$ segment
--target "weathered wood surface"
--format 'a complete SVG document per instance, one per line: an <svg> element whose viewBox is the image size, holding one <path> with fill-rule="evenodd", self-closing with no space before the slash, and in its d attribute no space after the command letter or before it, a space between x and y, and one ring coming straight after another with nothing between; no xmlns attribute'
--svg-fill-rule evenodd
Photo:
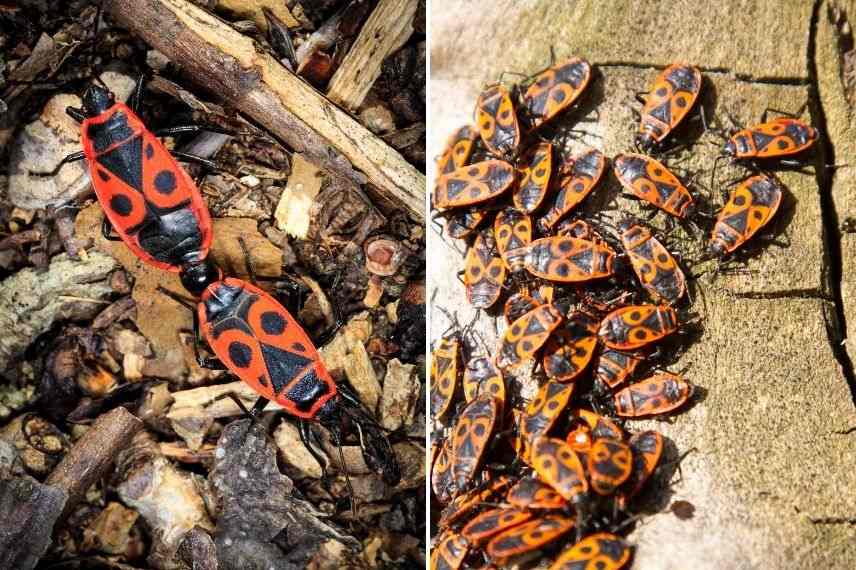
<svg viewBox="0 0 856 570"><path fill-rule="evenodd" d="M852 522L856 507L856 472L852 467L856 452L856 412L848 379L852 380L853 337L843 345L850 358L841 358L843 314L849 331L856 332L856 235L838 230L847 217L856 219L855 168L813 173L780 172L790 194L775 224L776 232L790 241L790 247L763 246L743 274L702 277L696 284L694 310L700 314L704 332L674 368L690 367L685 374L705 392L701 402L676 418L675 424L634 422L631 429L658 428L682 451L696 448L681 464L682 480L652 493L660 509L679 499L695 505L695 517L683 521L667 510L647 517L630 538L637 546L633 568L664 570L856 568L856 550ZM471 121L473 105L481 88L507 70L529 74L548 66L551 45L560 59L575 54L603 64L587 104L570 123L592 134L584 142L611 155L632 150L634 92L645 90L659 68L679 58L703 67L707 79L703 100L706 112L728 125L726 112L745 124L757 121L766 106L795 111L809 100L808 118L832 144L833 156L821 150L812 163L849 163L856 148L849 27L856 14L856 2L776 2L771 0L711 3L703 9L689 2L516 2L501 0L490 10L475 10L463 0L432 3L431 83L429 154L436 157L452 129ZM461 284L452 277L462 266L461 255L430 232L429 297L466 323L472 318ZM707 132L692 149L693 158L680 165L692 171L703 171L706 185L721 139ZM612 175L593 195L593 210L621 192ZM483 314L477 327L490 347L495 337L493 320ZM432 311L431 338L437 339L449 324L441 312ZM637 208L620 197L611 205L620 213ZM724 181L741 173L726 168L717 177ZM689 238L676 246L682 250L695 247ZM599 117L578 121L597 107ZM777 33L760 32L774 22ZM832 10L833 4L846 9L846 16ZM652 223L663 227L662 215ZM515 389L528 388L522 379Z"/></svg>

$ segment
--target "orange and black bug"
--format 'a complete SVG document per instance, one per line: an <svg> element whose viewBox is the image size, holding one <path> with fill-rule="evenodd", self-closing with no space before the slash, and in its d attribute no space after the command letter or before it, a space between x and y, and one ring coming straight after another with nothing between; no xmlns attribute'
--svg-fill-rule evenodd
<svg viewBox="0 0 856 570"><path fill-rule="evenodd" d="M643 360L634 355L609 348L601 352L598 361L595 377L598 382L611 389L618 387L631 375Z"/></svg>
<svg viewBox="0 0 856 570"><path fill-rule="evenodd" d="M575 409L572 414L573 418L578 422L584 423L588 428L592 441L600 439L607 439L621 441L624 439L624 431L614 422L606 417L584 409Z"/></svg>
<svg viewBox="0 0 856 570"><path fill-rule="evenodd" d="M542 304L532 296L525 290L516 293L508 297L504 306L503 313L507 324L510 325L519 318L525 314L533 310Z"/></svg>
<svg viewBox="0 0 856 570"><path fill-rule="evenodd" d="M651 233L649 229L641 225L631 218L621 221L618 227L622 243L630 261L634 271L643 287L658 301L674 304L686 293L686 280L680 267L669 252Z"/></svg>
<svg viewBox="0 0 856 570"><path fill-rule="evenodd" d="M583 219L566 219L559 222L554 228L556 235L573 237L590 241L596 241L595 237L596 233L590 223Z"/></svg>
<svg viewBox="0 0 856 570"><path fill-rule="evenodd" d="M494 537L488 544L486 548L487 555L496 560L500 560L527 552L539 549L555 540L572 529L575 524L575 518L556 515L551 515L542 518L533 520L505 531Z"/></svg>
<svg viewBox="0 0 856 570"><path fill-rule="evenodd" d="M696 67L685 64L672 64L658 75L650 91L644 99L644 105L641 111L639 129L635 140L637 147L649 152L662 144L664 140L686 116L697 99L702 85L702 75Z"/></svg>
<svg viewBox="0 0 856 570"><path fill-rule="evenodd" d="M519 508L551 510L556 509L561 509L568 505L567 501L551 487L534 477L525 477L519 481L510 489L506 498L507 502L512 505Z"/></svg>
<svg viewBox="0 0 856 570"><path fill-rule="evenodd" d="M471 155L475 145L475 141L479 136L478 130L468 125L459 128L449 137L444 150L437 163L437 177L448 174L457 169L466 165Z"/></svg>
<svg viewBox="0 0 856 570"><path fill-rule="evenodd" d="M508 254L514 261L512 271L517 271L525 268L529 273L550 281L568 283L586 281L610 276L613 272L614 253L606 244L565 236L556 236L538 239L518 251Z"/></svg>
<svg viewBox="0 0 856 570"><path fill-rule="evenodd" d="M737 131L727 140L723 148L723 154L737 160L776 158L790 156L801 152L811 147L818 140L818 131L811 126L797 119L783 117L779 118Z"/></svg>
<svg viewBox="0 0 856 570"><path fill-rule="evenodd" d="M546 70L535 77L533 82L522 97L522 103L527 111L531 129L536 128L553 118L573 104L584 91L591 78L591 65L585 60L578 58L572 58Z"/></svg>
<svg viewBox="0 0 856 570"><path fill-rule="evenodd" d="M660 433L652 430L633 434L628 443L633 455L633 464L631 473L619 492L618 499L620 508L626 508L630 499L638 493L655 470L662 454L663 446L663 438Z"/></svg>
<svg viewBox="0 0 856 570"><path fill-rule="evenodd" d="M431 481L434 494L441 503L448 503L451 498L453 489L451 466L451 442L447 437L440 446L440 450L432 465Z"/></svg>
<svg viewBox="0 0 856 570"><path fill-rule="evenodd" d="M499 368L503 369L517 366L534 357L535 353L543 346L552 332L560 325L564 318L562 311L555 305L551 303L539 306L516 320L503 334L496 356L496 363Z"/></svg>
<svg viewBox="0 0 856 570"><path fill-rule="evenodd" d="M64 164L86 159L93 187L105 214L101 229L105 238L112 240L111 227L134 254L144 261L160 269L180 274L183 285L196 296L219 276L219 272L207 258L212 238L212 230L209 212L195 183L176 161L176 157L201 162L211 167L217 167L211 161L183 153L168 151L157 136L202 129L195 126L175 127L156 132L149 131L135 112L143 84L138 83L131 107L115 100L114 95L106 89L94 84L87 87L82 98L83 108L68 107L65 112L81 124L82 151L68 155L50 172L32 173L39 176L54 176Z"/></svg>
<svg viewBox="0 0 856 570"><path fill-rule="evenodd" d="M539 220L539 227L545 230L552 229L565 216L575 208L586 198L601 179L606 167L606 159L603 153L594 148L573 156L564 162L558 174L557 192L547 200L547 210Z"/></svg>
<svg viewBox="0 0 856 570"><path fill-rule="evenodd" d="M598 321L586 313L578 311L572 314L563 325L554 332L545 344L542 360L544 371L550 379L562 382L569 382L575 380L587 368L593 357L597 343Z"/></svg>
<svg viewBox="0 0 856 570"><path fill-rule="evenodd" d="M577 502L580 496L586 493L589 488L582 463L574 450L564 440L542 436L535 439L532 445L531 460L534 468L539 477L568 501Z"/></svg>
<svg viewBox="0 0 856 570"><path fill-rule="evenodd" d="M477 356L469 360L466 365L463 377L463 384L465 400L470 403L481 394L491 394L497 401L499 410L498 414L501 419L506 396L505 385L502 373L488 356Z"/></svg>
<svg viewBox="0 0 856 570"><path fill-rule="evenodd" d="M502 532L525 522L532 518L533 514L527 510L503 507L489 510L481 513L464 526L461 532L472 544L479 544Z"/></svg>
<svg viewBox="0 0 856 570"><path fill-rule="evenodd" d="M712 255L721 257L734 251L740 247L766 225L775 214L782 200L783 189L776 179L763 175L758 175L746 179L732 191L727 202L718 215L707 250Z"/></svg>
<svg viewBox="0 0 856 570"><path fill-rule="evenodd" d="M436 348L432 351L430 400L432 414L435 421L440 420L447 413L453 400L458 383L458 377L460 373L460 356L461 342L458 336L451 336L440 340Z"/></svg>
<svg viewBox="0 0 856 570"><path fill-rule="evenodd" d="M492 154L500 156L513 154L520 144L521 136L519 124L509 91L503 85L493 85L482 92L478 99L476 109L476 120L482 140L487 148Z"/></svg>
<svg viewBox="0 0 856 570"><path fill-rule="evenodd" d="M449 173L439 177L434 191L433 202L435 209L446 209L474 205L493 199L501 195L511 187L515 180L515 171L511 164L500 160L488 160L459 168Z"/></svg>
<svg viewBox="0 0 856 570"><path fill-rule="evenodd" d="M547 434L558 419L569 402L574 390L574 384L563 384L555 382L546 382L539 390L536 396L527 406L525 413L521 418L519 426L519 432L524 445L524 459L529 460L528 445L538 437Z"/></svg>
<svg viewBox="0 0 856 570"><path fill-rule="evenodd" d="M495 398L489 394L483 394L465 407L458 418L452 434L452 475L455 488L458 492L465 490L478 472L498 420L498 404Z"/></svg>
<svg viewBox="0 0 856 570"><path fill-rule="evenodd" d="M603 439L595 439L588 454L588 471L592 490L603 496L609 496L623 483L629 478L633 464L632 451L628 445L618 440Z"/></svg>
<svg viewBox="0 0 856 570"><path fill-rule="evenodd" d="M451 503L441 512L441 516L438 522L439 526L444 528L449 527L477 508L481 507L483 503L506 491L511 486L511 481L506 475L501 475L489 481L482 488L476 488L455 497Z"/></svg>
<svg viewBox="0 0 856 570"><path fill-rule="evenodd" d="M508 298L504 306L503 313L507 324L510 325L520 317L541 305L552 302L553 296L553 287L549 285L540 287L530 294L527 288L512 295Z"/></svg>
<svg viewBox="0 0 856 570"><path fill-rule="evenodd" d="M498 299L501 294L506 272L505 264L501 258L496 256L497 249L492 230L488 228L478 234L472 245L468 250L465 259L465 265L463 282L466 288L467 297L471 305L479 310L491 307Z"/></svg>
<svg viewBox="0 0 856 570"><path fill-rule="evenodd" d="M450 212L445 225L446 233L451 237L457 239L461 239L465 238L478 228L478 227L487 216L486 212L477 206L472 208Z"/></svg>
<svg viewBox="0 0 856 570"><path fill-rule="evenodd" d="M430 566L430 570L457 570L462 567L470 546L468 541L465 537L450 531L446 531L441 537L431 553Z"/></svg>
<svg viewBox="0 0 856 570"><path fill-rule="evenodd" d="M660 373L628 386L614 394L613 401L616 413L619 417L635 418L666 414L677 409L686 403L693 394L693 388L689 383L679 376L669 373Z"/></svg>
<svg viewBox="0 0 856 570"><path fill-rule="evenodd" d="M396 484L401 476L392 448L381 428L348 389L335 383L320 358L310 338L290 313L271 296L257 287L239 279L227 278L213 281L203 291L194 317L195 349L199 365L208 368L226 368L260 395L249 415L256 417L269 401L274 401L290 414L298 418L300 436L309 451L324 465L311 443L308 420L317 421L329 430L340 449L346 426L354 422L359 426L363 456L369 466L380 474L388 484ZM217 359L202 358L199 352L200 339L205 339ZM173 298L184 304L180 297Z"/></svg>
<svg viewBox="0 0 856 570"><path fill-rule="evenodd" d="M552 164L553 148L551 143L544 142L534 146L522 157L522 162L525 166L520 169L521 180L513 194L513 201L516 208L522 212L529 214L538 209L548 192L552 170Z"/></svg>
<svg viewBox="0 0 856 570"><path fill-rule="evenodd" d="M516 250L529 244L532 240L532 222L530 216L508 207L497 214L494 224L494 233L498 249L506 267L510 268L514 260L508 258L508 252Z"/></svg>
<svg viewBox="0 0 856 570"><path fill-rule="evenodd" d="M658 340L678 330L678 319L676 311L671 307L663 305L630 305L611 312L602 320L598 335L607 347L618 350L635 350Z"/></svg>
<svg viewBox="0 0 856 570"><path fill-rule="evenodd" d="M552 565L549 570L621 570L630 561L632 550L628 543L619 537L609 533L597 533L586 537L562 553Z"/></svg>
<svg viewBox="0 0 856 570"><path fill-rule="evenodd" d="M679 218L684 219L691 215L695 208L693 197L681 181L661 163L650 157L639 154L619 154L614 159L614 173L624 188L634 196L650 203L670 214Z"/></svg>

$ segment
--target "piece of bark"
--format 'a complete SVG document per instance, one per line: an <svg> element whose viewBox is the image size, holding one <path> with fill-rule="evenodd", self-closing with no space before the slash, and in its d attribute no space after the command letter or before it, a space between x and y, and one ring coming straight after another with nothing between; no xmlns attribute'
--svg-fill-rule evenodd
<svg viewBox="0 0 856 570"><path fill-rule="evenodd" d="M252 41L204 10L183 0L107 0L105 7L119 24L127 28L179 65L201 85L205 85L265 127L289 146L335 178L344 179L360 186L367 180L380 197L406 208L417 221L424 220L425 177L391 148L285 68L269 54L258 51ZM361 176L353 168L363 171Z"/></svg>
<svg viewBox="0 0 856 570"><path fill-rule="evenodd" d="M328 98L348 110L354 111L360 106L380 73L382 64L388 55L400 48L413 32L413 21L418 5L418 0L380 0L363 27L356 41L331 79L328 91Z"/></svg>
<svg viewBox="0 0 856 570"><path fill-rule="evenodd" d="M379 413L381 426L388 430L393 431L398 429L403 425L411 423L415 407L420 391L420 385L415 374L415 364L403 364L397 359L393 359L388 362L386 374L384 378L383 391L380 403Z"/></svg>
<svg viewBox="0 0 856 570"><path fill-rule="evenodd" d="M197 526L188 531L178 550L178 554L181 559L187 566L193 570L218 570L218 563L216 553L216 547L213 540L208 532L201 527Z"/></svg>
<svg viewBox="0 0 856 570"><path fill-rule="evenodd" d="M35 566L50 544L53 527L63 510L67 497L64 490L40 483L28 476L0 479L0 519L0 568L28 570Z"/></svg>
<svg viewBox="0 0 856 570"><path fill-rule="evenodd" d="M218 560L223 568L303 568L328 539L333 539L355 549L360 545L355 539L320 519L323 515L308 503L293 496L294 483L277 469L275 447L259 425L245 419L233 422L224 429L217 446L215 466L210 475L221 509L218 519L216 538Z"/></svg>
<svg viewBox="0 0 856 570"><path fill-rule="evenodd" d="M99 417L86 433L80 438L46 480L47 484L62 490L69 496L61 517L66 517L82 498L91 485L104 475L120 451L126 448L136 433L142 429L143 423L124 408L119 407Z"/></svg>
<svg viewBox="0 0 856 570"><path fill-rule="evenodd" d="M139 517L139 513L116 502L110 502L107 506L88 526L83 532L84 538L81 549L86 551L98 550L107 554L124 555L129 551L133 539L132 532L134 525Z"/></svg>
<svg viewBox="0 0 856 570"><path fill-rule="evenodd" d="M40 273L33 269L24 269L0 283L0 331L5 331L0 337L0 370L4 369L41 334L47 331L58 321L68 318L83 320L94 317L105 305L102 301L113 292L105 280L115 266L115 261L106 255L96 252L87 256L86 260L71 260L65 254L54 257L47 271Z"/></svg>
<svg viewBox="0 0 856 570"><path fill-rule="evenodd" d="M177 550L188 533L197 526L212 532L214 526L209 517L200 489L200 478L176 467L159 453L157 444L146 431L138 433L130 446L119 454L116 471L121 482L117 487L119 496L125 504L137 510L149 526L154 543L147 561L155 568L174 568L174 560Z"/></svg>

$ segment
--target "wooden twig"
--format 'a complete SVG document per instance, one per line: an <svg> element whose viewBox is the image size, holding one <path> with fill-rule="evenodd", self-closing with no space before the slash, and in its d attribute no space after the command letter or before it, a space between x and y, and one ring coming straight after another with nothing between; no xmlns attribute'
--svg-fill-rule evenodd
<svg viewBox="0 0 856 570"><path fill-rule="evenodd" d="M133 437L144 426L141 421L125 409L120 407L100 416L68 453L47 479L46 484L63 490L69 495L61 518L66 517L82 498L91 485L103 475L121 450L127 447Z"/></svg>
<svg viewBox="0 0 856 570"><path fill-rule="evenodd" d="M413 29L412 25L418 4L418 0L381 0L363 27L356 41L331 79L327 94L330 100L348 110L354 111L359 107L380 73L382 64L388 55L399 49L412 33Z"/></svg>
<svg viewBox="0 0 856 570"><path fill-rule="evenodd" d="M424 220L425 177L386 144L267 54L257 51L252 40L242 35L216 17L185 0L105 0L104 6L120 24L128 28L185 70L201 85L218 94L266 128L291 148L300 153L339 182L361 185L366 180L379 197L404 206L418 222ZM362 170L363 177L353 169Z"/></svg>

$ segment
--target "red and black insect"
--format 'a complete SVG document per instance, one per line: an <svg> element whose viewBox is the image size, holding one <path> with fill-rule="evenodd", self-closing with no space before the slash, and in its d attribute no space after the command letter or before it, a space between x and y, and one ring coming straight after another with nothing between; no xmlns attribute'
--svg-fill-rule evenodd
<svg viewBox="0 0 856 570"><path fill-rule="evenodd" d="M783 196L783 188L776 179L765 175L757 175L747 179L732 191L727 202L718 215L708 247L708 253L713 256L722 257L738 249L772 219L779 207Z"/></svg>
<svg viewBox="0 0 856 570"><path fill-rule="evenodd" d="M362 406L354 394L335 383L321 360L311 339L290 312L265 291L241 279L227 278L213 281L203 290L194 318L197 358L200 366L210 368L225 368L253 388L260 396L249 414L254 417L262 411L269 401L274 401L299 420L300 435L308 450L324 465L311 443L308 421L316 421L328 429L339 447L346 429L354 425L359 432L363 456L370 468L379 473L388 484L396 485L400 478L400 470L393 451L382 429ZM203 358L198 351L198 345L203 337L217 358Z"/></svg>
<svg viewBox="0 0 856 570"><path fill-rule="evenodd" d="M662 305L631 305L617 309L606 316L602 322L598 333L600 338L607 347L618 350L633 350L641 348L666 336L676 331L679 326L677 313L673 308Z"/></svg>
<svg viewBox="0 0 856 570"><path fill-rule="evenodd" d="M616 412L620 417L631 418L645 417L666 414L684 405L693 396L693 386L679 376L671 373L660 373L652 376L640 382L627 386L615 394L613 398L613 404Z"/></svg>
<svg viewBox="0 0 856 570"><path fill-rule="evenodd" d="M631 218L620 221L619 228L621 241L633 268L642 286L657 300L672 304L677 303L686 291L686 279L679 265L666 248L652 234L650 230Z"/></svg>
<svg viewBox="0 0 856 570"><path fill-rule="evenodd" d="M207 283L218 278L219 272L206 258L212 239L211 219L206 206L194 182L178 164L176 157L203 163L211 168L217 167L213 162L193 155L167 150L157 137L203 129L196 125L180 126L153 132L149 131L134 110L138 108L142 86L139 82L130 106L115 101L114 95L105 88L94 84L88 87L82 97L82 108L68 107L65 112L80 123L83 150L66 156L51 172L34 174L47 176L56 174L64 164L86 159L93 187L105 214L102 228L105 238L112 239L111 226L134 254L155 267L180 274L182 282L189 291L199 294Z"/></svg>
<svg viewBox="0 0 856 570"><path fill-rule="evenodd" d="M657 149L687 115L698 97L702 86L702 77L698 68L687 64L673 64L661 72L656 79L650 92L642 99L644 105L640 115L640 122L635 142L638 147L647 152Z"/></svg>
<svg viewBox="0 0 856 570"><path fill-rule="evenodd" d="M621 184L632 196L650 203L676 217L684 219L693 214L695 207L694 199L684 184L660 162L642 154L619 154L613 159L614 171Z"/></svg>
<svg viewBox="0 0 856 570"><path fill-rule="evenodd" d="M609 533L597 533L586 537L567 550L562 553L550 568L550 570L621 570L630 560L632 553L632 548L628 543L617 536Z"/></svg>
<svg viewBox="0 0 856 570"><path fill-rule="evenodd" d="M722 151L724 155L736 160L746 160L788 157L800 153L814 145L818 138L818 131L811 126L795 118L779 117L769 122L765 122L734 132L725 143Z"/></svg>

